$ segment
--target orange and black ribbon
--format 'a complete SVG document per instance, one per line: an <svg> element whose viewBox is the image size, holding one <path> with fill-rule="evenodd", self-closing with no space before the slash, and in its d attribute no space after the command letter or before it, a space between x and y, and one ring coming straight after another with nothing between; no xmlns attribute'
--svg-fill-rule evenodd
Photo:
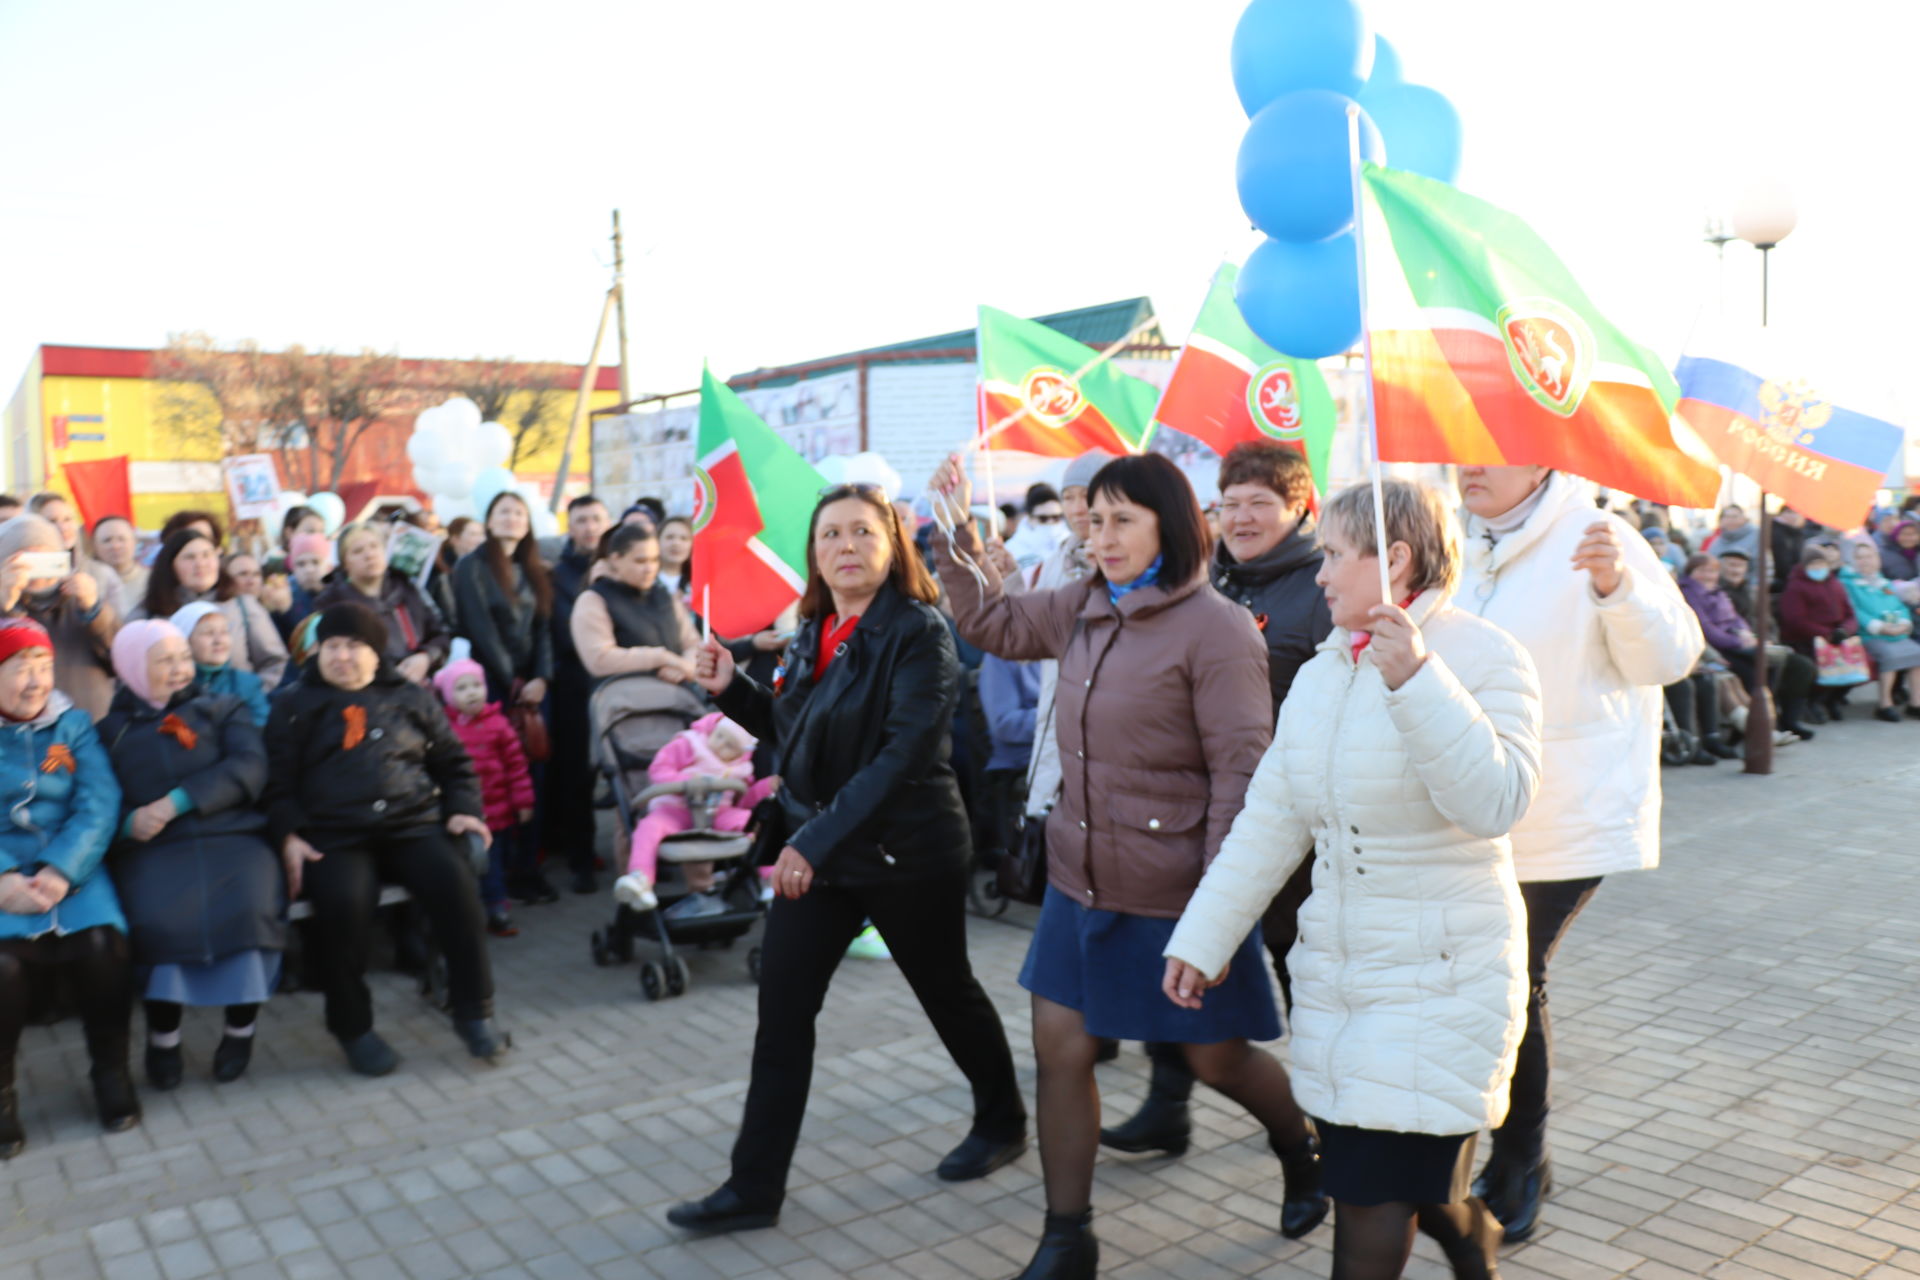
<svg viewBox="0 0 1920 1280"><path fill-rule="evenodd" d="M40 766L40 772L49 775L59 771L74 773L77 769L77 763L71 750L65 743L55 742L49 748L46 756Z"/></svg>
<svg viewBox="0 0 1920 1280"><path fill-rule="evenodd" d="M364 706L350 705L343 709L343 717L346 726L343 738L343 749L350 750L354 748L365 739L367 730L367 714Z"/></svg>
<svg viewBox="0 0 1920 1280"><path fill-rule="evenodd" d="M174 738L186 751L193 751L197 746L198 734L175 714L170 713L164 717L160 725L159 733Z"/></svg>

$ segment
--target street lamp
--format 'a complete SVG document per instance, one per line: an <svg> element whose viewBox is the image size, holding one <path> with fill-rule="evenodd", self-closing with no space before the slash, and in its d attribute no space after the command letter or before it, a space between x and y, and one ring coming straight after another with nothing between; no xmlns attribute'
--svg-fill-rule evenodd
<svg viewBox="0 0 1920 1280"><path fill-rule="evenodd" d="M1767 646L1771 630L1771 550L1772 518L1764 488L1760 494L1760 527L1755 567L1754 626L1756 641L1755 675L1745 743L1745 772L1753 775L1771 773L1775 726L1768 700ZM1762 257L1761 325L1769 324L1770 253L1795 228L1798 219L1790 191L1778 181L1766 180L1750 184L1735 201L1730 220L1734 235L1758 248Z"/></svg>

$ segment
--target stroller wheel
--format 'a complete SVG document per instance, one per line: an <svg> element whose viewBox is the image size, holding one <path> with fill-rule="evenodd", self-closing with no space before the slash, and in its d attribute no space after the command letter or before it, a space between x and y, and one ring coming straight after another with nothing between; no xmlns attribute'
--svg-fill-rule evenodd
<svg viewBox="0 0 1920 1280"><path fill-rule="evenodd" d="M677 997L684 994L688 986L690 978L689 967L684 959L676 954L666 963L665 972L667 990L670 996Z"/></svg>
<svg viewBox="0 0 1920 1280"><path fill-rule="evenodd" d="M656 1001L661 999L666 989L666 975L661 966L653 961L647 961L640 968L640 983L644 994L649 1001Z"/></svg>
<svg viewBox="0 0 1920 1280"><path fill-rule="evenodd" d="M762 969L762 949L758 946L754 946L747 952L747 966L750 978L757 984L761 981Z"/></svg>
<svg viewBox="0 0 1920 1280"><path fill-rule="evenodd" d="M597 930L592 933L590 941L592 960L597 967L606 967L612 963L613 955L607 943L605 930Z"/></svg>

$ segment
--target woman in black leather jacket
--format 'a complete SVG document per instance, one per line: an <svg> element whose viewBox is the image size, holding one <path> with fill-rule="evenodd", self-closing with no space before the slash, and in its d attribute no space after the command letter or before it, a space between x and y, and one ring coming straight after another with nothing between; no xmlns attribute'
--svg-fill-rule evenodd
<svg viewBox="0 0 1920 1280"><path fill-rule="evenodd" d="M506 490L495 497L486 510L487 540L455 565L453 586L460 631L471 642L472 656L487 674L489 700L507 703L519 683L518 701L537 708L541 704L553 671L551 625L554 589L533 537L530 511L519 494Z"/></svg>
<svg viewBox="0 0 1920 1280"><path fill-rule="evenodd" d="M668 1220L693 1231L720 1232L770 1225L777 1220L806 1104L815 1042L815 1021L837 962L870 919L975 1092L971 1135L941 1162L937 1175L950 1182L982 1177L1017 1157L1027 1147L1026 1116L1003 1026L969 966L964 911L969 826L947 752L959 671L947 624L932 606L938 590L908 545L885 494L871 486L840 486L825 493L813 513L801 626L770 689L736 671L730 653L714 640L703 647L698 678L727 713L778 751L784 846L773 871L777 896L766 924L757 1033L749 1092L728 1182L709 1196L673 1208Z"/></svg>

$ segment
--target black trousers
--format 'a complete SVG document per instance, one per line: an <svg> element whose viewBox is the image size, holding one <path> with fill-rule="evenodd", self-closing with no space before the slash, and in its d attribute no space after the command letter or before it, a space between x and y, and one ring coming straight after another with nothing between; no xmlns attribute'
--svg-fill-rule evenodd
<svg viewBox="0 0 1920 1280"><path fill-rule="evenodd" d="M1568 929L1601 885L1600 877L1575 880L1524 882L1520 885L1528 916L1528 981L1527 1028L1519 1048L1507 1119L1493 1134L1493 1157L1524 1164L1536 1163L1544 1154L1549 1108L1549 1081L1551 1066L1551 1028L1547 997L1548 967Z"/></svg>
<svg viewBox="0 0 1920 1280"><path fill-rule="evenodd" d="M0 1088L12 1087L18 1041L29 1018L52 994L52 982L63 979L81 1017L94 1069L126 1066L134 992L127 935L107 925L63 935L54 934L0 941Z"/></svg>
<svg viewBox="0 0 1920 1280"><path fill-rule="evenodd" d="M551 754L547 763L541 795L541 841L551 859L565 858L569 869L576 873L594 871L596 831L593 802L597 776L593 768L590 744L591 731L588 711L593 682L577 663L558 659L546 706Z"/></svg>
<svg viewBox="0 0 1920 1280"><path fill-rule="evenodd" d="M312 906L312 963L324 992L327 1029L340 1040L354 1039L373 1028L373 1008L364 976L369 963L380 884L394 882L408 889L417 910L424 911L446 961L453 1018L468 1020L490 1016L493 990L483 915L474 875L463 846L438 826L392 832L377 830L350 835L325 833L308 837L324 857L306 865L304 894Z"/></svg>
<svg viewBox="0 0 1920 1280"><path fill-rule="evenodd" d="M964 872L957 871L931 879L869 887L842 887L818 882L799 900L776 899L766 922L759 994L759 1019L742 1128L733 1149L730 1185L750 1206L772 1209L781 1205L810 1087L816 1039L816 1021L832 977L852 940L869 919L887 944L898 967L974 1092L974 1132L994 1140L1010 1140L1024 1131L1027 1117L1006 1035L997 1012L973 974L967 952Z"/></svg>
<svg viewBox="0 0 1920 1280"><path fill-rule="evenodd" d="M1665 695L1679 728L1700 738L1702 744L1719 733L1721 725L1716 677L1705 673L1695 673L1664 689Z"/></svg>

